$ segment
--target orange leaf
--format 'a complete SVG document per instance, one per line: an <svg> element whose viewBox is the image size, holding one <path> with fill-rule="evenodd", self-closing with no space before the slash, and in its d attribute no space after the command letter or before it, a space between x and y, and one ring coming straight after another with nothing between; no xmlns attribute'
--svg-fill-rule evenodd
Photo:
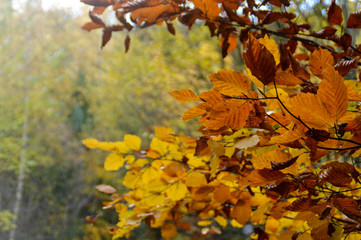
<svg viewBox="0 0 361 240"><path fill-rule="evenodd" d="M264 84L267 85L273 81L276 73L276 63L274 58L271 52L263 45L252 35L249 36L246 46L246 50L243 55L246 65L250 70L253 75Z"/></svg>
<svg viewBox="0 0 361 240"><path fill-rule="evenodd" d="M269 169L265 168L261 170L255 170L253 171L246 177L251 186L264 186L268 184L272 183L277 180L279 180L285 178L286 175L283 173L279 171L272 171Z"/></svg>
<svg viewBox="0 0 361 240"><path fill-rule="evenodd" d="M334 59L331 53L327 50L320 48L318 48L311 54L309 62L309 67L313 74L321 78L322 78L323 71L327 65L333 65L334 61Z"/></svg>
<svg viewBox="0 0 361 240"><path fill-rule="evenodd" d="M209 77L215 89L219 90L219 92L225 95L232 96L243 96L243 94L247 94L248 92L251 88L251 84L249 80L243 73L232 70L222 70L217 73L211 74L210 73Z"/></svg>
<svg viewBox="0 0 361 240"><path fill-rule="evenodd" d="M198 117L204 115L207 111L205 109L201 108L198 106L194 106L189 109L189 110L184 113L182 118L184 121L188 121L193 118L196 117Z"/></svg>
<svg viewBox="0 0 361 240"><path fill-rule="evenodd" d="M329 113L318 95L310 94L312 93L301 93L290 99L291 107L292 105L291 111L296 117L300 117L302 121L306 124L311 128L319 129L328 131L329 127L334 124L331 118Z"/></svg>
<svg viewBox="0 0 361 240"><path fill-rule="evenodd" d="M193 1L195 7L200 9L208 18L217 18L220 12L220 8L218 6L218 1L214 0L192 0L192 3Z"/></svg>
<svg viewBox="0 0 361 240"><path fill-rule="evenodd" d="M252 212L250 200L246 198L244 199L239 199L237 203L233 209L232 213L232 217L240 224L243 225L247 223L250 218Z"/></svg>
<svg viewBox="0 0 361 240"><path fill-rule="evenodd" d="M89 22L87 23L86 23L81 27L82 29L87 31L90 32L92 30L104 27L104 25L98 24L93 22Z"/></svg>
<svg viewBox="0 0 361 240"><path fill-rule="evenodd" d="M344 84L344 80L339 74L331 65L327 65L323 72L323 80L319 85L319 89L317 94L327 109L333 122L333 123L337 123L340 118L346 114L347 106L348 106L347 89L346 85Z"/></svg>
<svg viewBox="0 0 361 240"><path fill-rule="evenodd" d="M198 101L200 100L199 97L194 94L194 92L188 89L183 90L170 92L170 95L176 99L177 101L186 103L192 101Z"/></svg>
<svg viewBox="0 0 361 240"><path fill-rule="evenodd" d="M169 239L175 237L177 234L177 227L175 225L171 223L166 223L168 224L164 224L161 229L161 236L166 239Z"/></svg>
<svg viewBox="0 0 361 240"><path fill-rule="evenodd" d="M289 72L278 72L275 77L275 80L277 85L294 86L303 84L303 81L291 73Z"/></svg>

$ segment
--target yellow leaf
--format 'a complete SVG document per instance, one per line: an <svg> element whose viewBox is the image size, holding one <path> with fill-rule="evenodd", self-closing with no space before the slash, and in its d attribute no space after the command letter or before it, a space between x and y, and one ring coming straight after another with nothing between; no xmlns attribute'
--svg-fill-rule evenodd
<svg viewBox="0 0 361 240"><path fill-rule="evenodd" d="M187 179L185 184L189 187L199 187L199 186L207 184L207 182L206 178L203 173L197 172L193 172L187 176Z"/></svg>
<svg viewBox="0 0 361 240"><path fill-rule="evenodd" d="M188 190L185 184L179 181L174 184L173 184L165 191L168 197L174 201L177 201L182 199L185 198L189 191Z"/></svg>
<svg viewBox="0 0 361 240"><path fill-rule="evenodd" d="M124 177L123 181L123 185L129 188L135 188L141 184L141 178L139 174L139 173L131 171L128 171Z"/></svg>
<svg viewBox="0 0 361 240"><path fill-rule="evenodd" d="M198 221L198 223L196 223L200 226L208 226L212 224L212 221L210 220L205 220L203 221Z"/></svg>
<svg viewBox="0 0 361 240"><path fill-rule="evenodd" d="M124 164L125 160L122 155L121 155L117 153L112 153L110 154L109 154L105 161L104 165L104 169L107 171L115 171L122 167Z"/></svg>
<svg viewBox="0 0 361 240"><path fill-rule="evenodd" d="M159 138L155 137L154 137L151 142L150 147L151 149L157 152L162 156L166 155L168 153L168 149L169 143L162 141Z"/></svg>
<svg viewBox="0 0 361 240"><path fill-rule="evenodd" d="M98 149L106 151L110 151L115 150L116 146L116 143L110 142L99 142L98 140L94 139L86 139L81 142L85 145L85 146L91 149L97 148Z"/></svg>
<svg viewBox="0 0 361 240"><path fill-rule="evenodd" d="M127 134L124 137L124 142L127 146L129 148L133 150L139 151L140 149L141 144L141 140L138 136Z"/></svg>
<svg viewBox="0 0 361 240"><path fill-rule="evenodd" d="M153 181L159 178L159 174L157 170L155 168L151 167L148 167L144 169L142 173L142 180L143 184L147 185Z"/></svg>
<svg viewBox="0 0 361 240"><path fill-rule="evenodd" d="M215 141L211 139L210 138L207 142L208 146L212 149L211 150L217 154L217 156L221 156L225 154L225 149L222 143Z"/></svg>
<svg viewBox="0 0 361 240"><path fill-rule="evenodd" d="M280 226L280 222L277 220L271 217L268 217L266 221L265 227L266 225L266 230L268 230L274 233L276 233L278 229Z"/></svg>
<svg viewBox="0 0 361 240"><path fill-rule="evenodd" d="M99 143L99 141L95 139L91 138L92 139L86 139L81 142L88 148L93 149L98 147Z"/></svg>
<svg viewBox="0 0 361 240"><path fill-rule="evenodd" d="M193 154L188 154L186 157L188 158L187 165L191 168L195 168L203 166L206 166L207 165L206 161L203 160L203 158L200 158L196 156L193 156Z"/></svg>
<svg viewBox="0 0 361 240"><path fill-rule="evenodd" d="M169 142L174 142L175 138L175 133L171 128L161 127L155 127L155 136L162 141Z"/></svg>
<svg viewBox="0 0 361 240"><path fill-rule="evenodd" d="M276 42L268 37L268 35L265 35L265 37L259 39L259 42L265 46L268 51L270 51L273 56L275 60L277 66L280 62L280 54L278 50L278 46Z"/></svg>
<svg viewBox="0 0 361 240"><path fill-rule="evenodd" d="M194 94L194 92L188 89L183 90L170 92L170 95L176 99L177 101L186 103L192 101L199 101L200 99L199 97Z"/></svg>
<svg viewBox="0 0 361 240"><path fill-rule="evenodd" d="M164 224L161 229L161 236L166 239L172 238L176 236L177 234L177 228L174 224L170 223L166 223L168 224Z"/></svg>
<svg viewBox="0 0 361 240"><path fill-rule="evenodd" d="M114 145L115 150L120 153L123 153L124 154L128 152L129 150L128 146L123 142L118 141L118 142L113 143Z"/></svg>
<svg viewBox="0 0 361 240"><path fill-rule="evenodd" d="M219 215L213 219L217 222L217 223L223 227L226 227L228 223L226 219L223 217Z"/></svg>
<svg viewBox="0 0 361 240"><path fill-rule="evenodd" d="M232 219L230 223L232 227L239 228L243 228L241 227L245 226L239 223L234 219Z"/></svg>

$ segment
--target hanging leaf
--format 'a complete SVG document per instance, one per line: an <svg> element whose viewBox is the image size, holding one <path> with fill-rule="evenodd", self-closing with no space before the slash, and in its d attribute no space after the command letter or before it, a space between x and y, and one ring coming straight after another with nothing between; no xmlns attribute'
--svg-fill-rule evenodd
<svg viewBox="0 0 361 240"><path fill-rule="evenodd" d="M127 53L129 49L130 45L130 42L131 40L128 34L124 42L125 48L125 53Z"/></svg>
<svg viewBox="0 0 361 240"><path fill-rule="evenodd" d="M168 31L172 34L175 35L176 34L175 29L172 23L170 23L166 22Z"/></svg>
<svg viewBox="0 0 361 240"><path fill-rule="evenodd" d="M322 182L320 183L329 182L335 186L339 187L343 187L348 185L350 184L352 180L352 176L358 177L357 176L359 175L355 168L350 164L348 163L342 163L334 161L333 161L322 166L321 169L325 169L319 174L319 178Z"/></svg>
<svg viewBox="0 0 361 240"><path fill-rule="evenodd" d="M245 51L243 55L246 65L251 71L254 76L264 84L266 85L273 82L276 72L276 63L273 56L269 50L256 39L253 35L249 34L249 37L245 47Z"/></svg>
<svg viewBox="0 0 361 240"><path fill-rule="evenodd" d="M361 10L359 10L359 11L351 13L349 18L347 22L347 28L361 28Z"/></svg>
<svg viewBox="0 0 361 240"><path fill-rule="evenodd" d="M332 0L331 4L327 10L327 14L328 18L327 17L328 22L332 25L340 25L343 19L342 16L342 9L336 4L335 0Z"/></svg>

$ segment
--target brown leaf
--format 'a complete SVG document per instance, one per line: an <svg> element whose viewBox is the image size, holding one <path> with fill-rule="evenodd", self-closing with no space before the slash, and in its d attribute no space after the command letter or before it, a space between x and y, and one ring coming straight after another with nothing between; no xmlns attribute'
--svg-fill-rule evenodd
<svg viewBox="0 0 361 240"><path fill-rule="evenodd" d="M347 28L361 28L361 10L359 10L359 11L351 13L349 18L347 22Z"/></svg>
<svg viewBox="0 0 361 240"><path fill-rule="evenodd" d="M352 176L356 176L359 174L358 173L355 168L351 164L347 163L342 163L334 161L332 162L327 163L321 167L321 169L325 169L319 174L320 183L323 184L326 182L328 182L338 187L343 187L347 186L351 183L352 179Z"/></svg>
<svg viewBox="0 0 361 240"><path fill-rule="evenodd" d="M104 27L105 27L105 24L101 18L95 15L90 12L89 11L89 16L92 21L93 22Z"/></svg>
<svg viewBox="0 0 361 240"><path fill-rule="evenodd" d="M305 69L293 56L290 52L288 52L288 56L292 67L293 74L297 77L303 80L308 80L310 77L310 75Z"/></svg>
<svg viewBox="0 0 361 240"><path fill-rule="evenodd" d="M320 78L322 78L322 73L326 66L327 65L333 65L334 63L334 59L331 53L327 50L320 48L318 48L312 53L309 62L309 67L313 74L319 77Z"/></svg>
<svg viewBox="0 0 361 240"><path fill-rule="evenodd" d="M336 4L335 0L333 0L327 11L328 19L327 17L328 22L332 25L340 25L343 19L342 16L342 9Z"/></svg>
<svg viewBox="0 0 361 240"><path fill-rule="evenodd" d="M167 223L163 225L161 229L161 236L166 239L169 239L175 237L177 234L177 227L172 223Z"/></svg>
<svg viewBox="0 0 361 240"><path fill-rule="evenodd" d="M129 49L130 45L130 42L131 40L128 34L124 42L125 48L125 53L127 53Z"/></svg>
<svg viewBox="0 0 361 240"><path fill-rule="evenodd" d="M336 32L337 30L334 28L330 26L327 26L323 28L320 31L316 32L311 32L311 34L309 35L321 38L325 38L333 36Z"/></svg>
<svg viewBox="0 0 361 240"><path fill-rule="evenodd" d="M166 22L168 31L172 34L175 35L176 34L175 29L172 23L170 23Z"/></svg>
<svg viewBox="0 0 361 240"><path fill-rule="evenodd" d="M267 191L271 191L276 193L278 194L282 197L287 198L289 194L290 193L298 189L298 184L295 183L291 181L284 181L279 184L272 184L274 183L265 186L265 188Z"/></svg>
<svg viewBox="0 0 361 240"><path fill-rule="evenodd" d="M290 159L290 160L283 162L276 162L272 161L271 164L271 170L281 170L286 168L292 165L297 161L298 157L298 156Z"/></svg>
<svg viewBox="0 0 361 240"><path fill-rule="evenodd" d="M339 73L342 76L346 75L351 69L354 69L358 67L358 62L356 58L355 58L351 60L346 60L342 59L334 66L335 68Z"/></svg>
<svg viewBox="0 0 361 240"><path fill-rule="evenodd" d="M103 32L102 38L102 42L101 47L102 48L108 43L111 38L112 34L112 31L106 28L105 28Z"/></svg>
<svg viewBox="0 0 361 240"><path fill-rule="evenodd" d="M342 212L348 217L352 219L357 221L361 221L361 215L360 206L358 202L351 197L346 196L342 194L336 194L332 196L332 201L335 207Z"/></svg>
<svg viewBox="0 0 361 240"><path fill-rule="evenodd" d="M189 30L191 30L193 24L195 23L196 19L200 18L202 14L202 11L198 8L196 8L191 10L186 12L186 13L181 15L178 19L181 23L187 26L188 26Z"/></svg>
<svg viewBox="0 0 361 240"><path fill-rule="evenodd" d="M286 207L284 208L287 210L298 212L308 211L309 209L318 203L320 199L311 199L313 198L306 196L304 196L299 198Z"/></svg>
<svg viewBox="0 0 361 240"><path fill-rule="evenodd" d="M273 56L271 52L258 41L253 35L249 34L249 38L246 44L246 49L243 55L246 65L251 71L252 74L264 84L266 85L270 83L274 80L276 72L276 64Z"/></svg>
<svg viewBox="0 0 361 240"><path fill-rule="evenodd" d="M114 187L113 187L109 185L102 184L100 185L99 185L95 188L99 191L104 193L111 194L117 191L116 190Z"/></svg>
<svg viewBox="0 0 361 240"><path fill-rule="evenodd" d="M113 0L79 0L82 2L86 4L91 5L97 7L105 7L109 6L113 4Z"/></svg>

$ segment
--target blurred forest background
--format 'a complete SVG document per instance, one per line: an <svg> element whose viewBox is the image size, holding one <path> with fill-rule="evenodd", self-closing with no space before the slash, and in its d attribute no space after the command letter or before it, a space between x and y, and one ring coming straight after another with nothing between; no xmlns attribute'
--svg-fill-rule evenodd
<svg viewBox="0 0 361 240"><path fill-rule="evenodd" d="M207 75L223 68L241 70L243 64L238 49L223 61L217 38L211 39L206 28L196 24L190 32L184 26L176 26L176 36L169 34L165 25L131 33L131 46L128 53L124 55L124 33L114 34L113 38L104 49L100 49L101 32L88 32L81 30L81 26L88 21L88 7L74 11L68 9L43 9L41 0L24 0L18 5L11 0L0 0L0 7L0 87L0 239L25 239L29 240L52 239L110 239L107 228L116 221L116 216L101 209L101 202L108 199L94 189L99 183L109 184L121 190L120 181L123 172L110 173L103 170L104 153L88 150L81 145L81 140L89 137L107 141L122 139L125 132L141 136L145 144L151 138L154 126L171 126L176 132L194 135L197 128L178 119L187 108L186 104L178 104L167 92L187 88L199 93L210 88ZM298 5L292 6L301 18L316 26L326 20L326 4L321 1L304 4L300 1ZM136 233L135 239L159 239L158 231L144 230ZM357 7L358 1L342 1L343 11L353 11ZM99 214L101 218L94 224L87 223L86 216L93 218ZM352 32L355 38L358 33Z"/></svg>

